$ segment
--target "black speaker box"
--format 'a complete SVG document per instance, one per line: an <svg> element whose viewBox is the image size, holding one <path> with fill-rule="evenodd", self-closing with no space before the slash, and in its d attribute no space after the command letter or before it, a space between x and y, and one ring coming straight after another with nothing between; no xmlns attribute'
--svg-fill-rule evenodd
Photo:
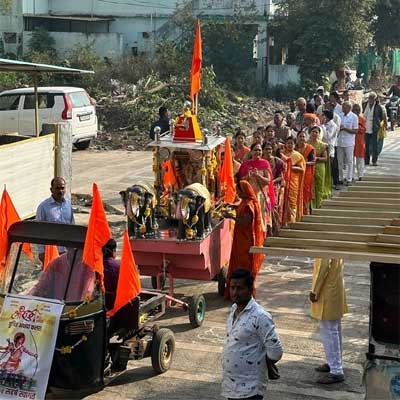
<svg viewBox="0 0 400 400"><path fill-rule="evenodd" d="M400 346L400 264L389 264L385 263L371 262L370 265L371 278L370 299L370 338L381 344L396 345Z"/></svg>

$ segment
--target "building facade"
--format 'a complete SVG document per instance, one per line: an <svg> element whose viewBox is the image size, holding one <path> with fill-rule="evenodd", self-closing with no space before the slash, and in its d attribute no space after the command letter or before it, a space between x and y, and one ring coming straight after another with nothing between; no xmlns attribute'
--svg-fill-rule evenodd
<svg viewBox="0 0 400 400"><path fill-rule="evenodd" d="M202 18L225 19L237 14L255 13L258 30L254 43L254 57L257 61L258 80L263 80L268 62L267 35L267 21L273 13L273 6L270 0L194 0L190 2L183 0L72 0L65 1L56 0L0 0L0 37L3 46L0 50L3 54L21 57L29 50L29 40L36 28L45 28L55 40L55 47L60 58L67 58L70 52L78 46L90 46L99 56L112 58L127 55L152 54L158 39L175 36L174 27L169 22L172 15L185 7L189 7L195 16Z"/></svg>

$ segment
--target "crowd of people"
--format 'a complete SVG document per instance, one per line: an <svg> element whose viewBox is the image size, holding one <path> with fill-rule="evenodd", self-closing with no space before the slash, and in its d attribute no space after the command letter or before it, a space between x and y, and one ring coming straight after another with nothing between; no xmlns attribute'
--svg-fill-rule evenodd
<svg viewBox="0 0 400 400"><path fill-rule="evenodd" d="M363 180L366 165L377 166L378 157L382 147L384 135L387 125L387 117L385 107L381 106L377 94L370 91L366 104L360 104L350 99L348 91L324 94L321 86L310 100L301 97L294 103L295 109L285 115L283 111L278 110L274 113L273 122L265 127L260 127L252 133L251 143L247 143L248 135L239 128L234 135L234 161L237 181L248 180L259 202L262 213L262 228L265 236L277 235L281 227L293 222L300 221L303 215L311 214L313 209L320 208L323 200L331 197L333 190L339 190L344 186L349 186L357 180Z"/></svg>

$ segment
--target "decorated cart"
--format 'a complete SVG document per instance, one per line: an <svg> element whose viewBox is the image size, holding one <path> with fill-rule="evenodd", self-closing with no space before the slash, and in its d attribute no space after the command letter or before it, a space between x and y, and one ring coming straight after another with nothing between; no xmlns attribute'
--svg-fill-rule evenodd
<svg viewBox="0 0 400 400"><path fill-rule="evenodd" d="M170 305L178 303L189 309L189 318L193 326L199 326L204 318L205 301L202 295L190 299L189 303L181 302L174 297L174 279L190 279L206 281L214 280L218 281L218 291L222 296L225 286L226 268L229 262L232 240L232 236L229 219L221 219L221 212L229 207L226 201L227 181L233 186L233 163L230 151L224 152L229 139L221 135L218 128L215 133L201 132L196 117L191 111L191 102L185 102L183 114L170 122L170 130L162 135L159 129L155 128L155 140L148 145L153 148L153 169L155 176L153 185L138 183L121 192L125 204L132 249L141 274L151 276L153 288L162 289L167 279L169 284L167 297Z"/></svg>
<svg viewBox="0 0 400 400"><path fill-rule="evenodd" d="M187 302L174 298L174 279L190 279L206 281L214 280L218 281L218 292L222 295L225 288L226 266L228 265L232 243L232 238L229 220L221 217L230 210L229 204L235 200L233 177L233 160L230 149L229 139L221 134L220 125L211 133L201 129L197 120L198 96L200 89L201 66L202 60L200 22L197 21L196 33L192 60L190 94L191 101L185 101L182 114L170 121L168 132L162 132L160 127L154 127L155 139L149 145L153 150L153 168L155 179L151 184L139 182L121 192L126 211L131 244L136 262L142 275L151 276L153 288L162 289L167 279L169 284L167 299L167 305L179 305L189 310L189 318L192 326L199 326L203 322L205 310L205 300L203 295L193 297Z"/></svg>

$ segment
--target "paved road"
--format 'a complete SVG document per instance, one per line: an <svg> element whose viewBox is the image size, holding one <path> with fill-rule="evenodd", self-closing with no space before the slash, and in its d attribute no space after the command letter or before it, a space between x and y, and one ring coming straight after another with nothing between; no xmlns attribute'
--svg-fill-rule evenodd
<svg viewBox="0 0 400 400"><path fill-rule="evenodd" d="M319 373L314 372L314 367L323 362L323 350L319 340L317 323L309 317L308 293L311 285L312 263L310 259L287 257L267 257L258 280L257 299L273 316L285 348L285 354L279 365L282 378L269 384L267 399L273 400L330 400L360 400L365 397L361 381L368 336L369 286L369 265L361 262L346 263L345 278L350 311L343 319L345 383L328 386L322 386L315 383ZM170 310L158 323L175 331L176 349L174 362L171 369L163 375L155 375L152 370L150 359L130 363L130 370L100 392L86 397L91 400L116 399L157 399L162 400L195 399L204 400L219 399L221 374L220 357L225 330L225 322L230 305L216 294L216 282L177 281L175 287L178 295L205 294L208 309L203 327L191 329L186 315L181 310ZM115 206L119 206L118 191L147 176L151 170L151 153L118 151L97 153L84 151L73 153L73 193L90 193L91 181L97 181L105 201ZM400 175L400 130L389 134L378 167L368 167L367 174ZM149 278L143 278L143 285L149 287ZM87 216L80 216L83 223Z"/></svg>

